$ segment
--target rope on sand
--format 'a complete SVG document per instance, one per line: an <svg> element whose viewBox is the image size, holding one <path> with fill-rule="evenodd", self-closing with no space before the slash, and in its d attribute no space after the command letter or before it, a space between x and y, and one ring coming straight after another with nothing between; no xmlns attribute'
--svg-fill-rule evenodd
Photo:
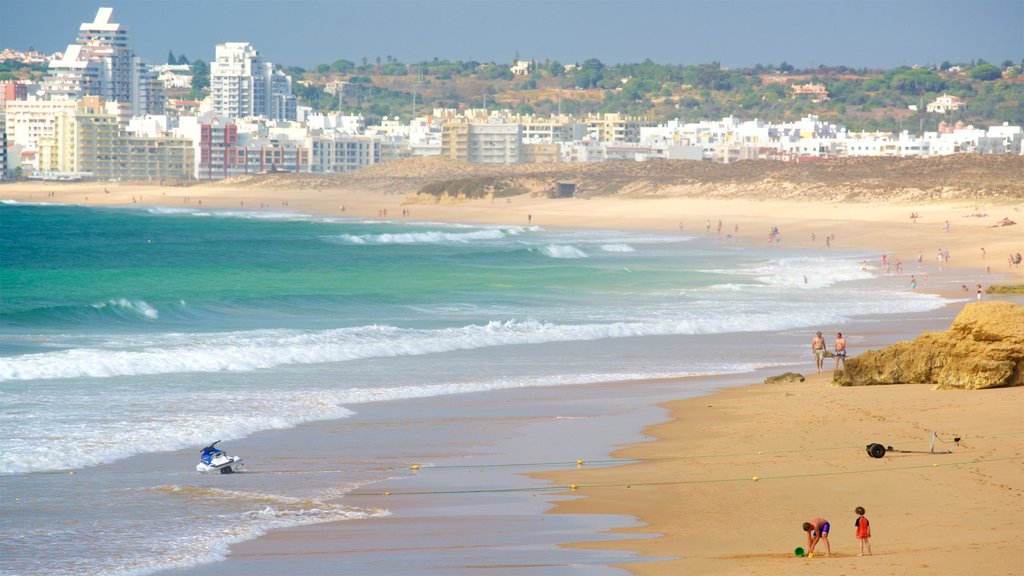
<svg viewBox="0 0 1024 576"><path fill-rule="evenodd" d="M768 480L785 480L789 479L896 471L926 468L932 468L1001 462L1024 459L1024 455L1000 458L978 459L954 462L914 465L885 468L851 470L774 476L691 480L681 480L654 482L561 485L538 487L511 487L444 490L423 490L372 492L350 492L345 496L439 495L452 494L495 493L518 492L554 492L575 491L588 488L625 488L659 486L693 484L706 484Z"/></svg>

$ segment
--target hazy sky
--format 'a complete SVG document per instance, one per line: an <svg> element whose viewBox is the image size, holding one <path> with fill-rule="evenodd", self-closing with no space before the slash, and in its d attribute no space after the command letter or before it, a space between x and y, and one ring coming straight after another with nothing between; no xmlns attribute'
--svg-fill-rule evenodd
<svg viewBox="0 0 1024 576"><path fill-rule="evenodd" d="M432 58L510 62L517 53L524 59L555 59L567 64L595 57L606 63L639 62L649 58L658 63L695 64L717 61L727 68L786 62L798 67L825 65L882 68L906 65L966 62L980 57L994 63L1024 60L1024 0L460 0L203 0L0 0L0 46L54 52L73 42L81 22L92 21L98 6L114 7L114 21L128 25L134 50L153 64L166 61L167 51L212 61L217 42L250 41L268 60L279 64L309 67L343 58L356 62L390 55L407 64Z"/></svg>

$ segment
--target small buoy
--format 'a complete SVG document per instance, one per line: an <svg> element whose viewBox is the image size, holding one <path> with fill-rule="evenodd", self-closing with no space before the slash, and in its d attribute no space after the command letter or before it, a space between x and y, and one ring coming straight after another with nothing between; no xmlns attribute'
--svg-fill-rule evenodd
<svg viewBox="0 0 1024 576"><path fill-rule="evenodd" d="M582 467L584 465L584 461L582 459L578 459L576 463L578 467Z"/></svg>
<svg viewBox="0 0 1024 576"><path fill-rule="evenodd" d="M418 470L420 469L420 465L418 464L414 464L409 467L413 470Z"/></svg>
<svg viewBox="0 0 1024 576"><path fill-rule="evenodd" d="M760 480L759 476L753 476L752 479L754 481L758 481Z"/></svg>
<svg viewBox="0 0 1024 576"><path fill-rule="evenodd" d="M933 463L932 467L933 465L933 467L937 467L940 465L937 463Z"/></svg>
<svg viewBox="0 0 1024 576"><path fill-rule="evenodd" d="M387 491L383 494L386 496L390 496L391 494L391 492L389 491Z"/></svg>
<svg viewBox="0 0 1024 576"><path fill-rule="evenodd" d="M763 451L758 451L759 456L760 455L763 454Z"/></svg>
<svg viewBox="0 0 1024 576"><path fill-rule="evenodd" d="M576 484L572 484L571 486L571 490L573 491L577 490L577 486Z"/></svg>
<svg viewBox="0 0 1024 576"><path fill-rule="evenodd" d="M69 475L73 475L76 473L73 471L69 471L68 473Z"/></svg>

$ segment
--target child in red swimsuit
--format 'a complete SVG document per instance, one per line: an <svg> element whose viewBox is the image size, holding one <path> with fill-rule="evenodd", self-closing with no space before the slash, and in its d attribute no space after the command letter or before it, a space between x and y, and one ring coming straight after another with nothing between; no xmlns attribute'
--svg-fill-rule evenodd
<svg viewBox="0 0 1024 576"><path fill-rule="evenodd" d="M859 556L863 556L867 549L867 555L871 555L870 537L871 535L869 520L864 515L866 510L862 507L856 507L855 512L859 516L855 522L856 536L860 541L860 552Z"/></svg>

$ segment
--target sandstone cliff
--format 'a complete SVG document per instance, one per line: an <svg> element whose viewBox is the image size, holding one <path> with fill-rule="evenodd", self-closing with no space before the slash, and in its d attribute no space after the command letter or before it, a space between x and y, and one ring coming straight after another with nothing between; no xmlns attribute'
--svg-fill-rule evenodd
<svg viewBox="0 0 1024 576"><path fill-rule="evenodd" d="M968 303L954 321L948 331L924 333L909 342L900 342L883 349L870 351L847 360L845 370L834 372L834 382L842 386L912 383L933 383L940 389L977 389L1024 385L1024 307L1006 302Z"/></svg>

